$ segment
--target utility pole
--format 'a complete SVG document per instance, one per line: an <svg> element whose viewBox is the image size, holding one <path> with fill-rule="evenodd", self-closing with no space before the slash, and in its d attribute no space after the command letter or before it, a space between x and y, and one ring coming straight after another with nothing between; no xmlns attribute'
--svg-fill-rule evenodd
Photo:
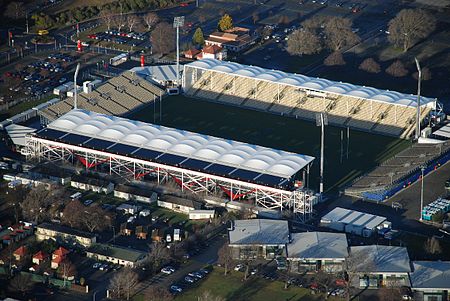
<svg viewBox="0 0 450 301"><path fill-rule="evenodd" d="M80 65L80 63L78 63L76 69L74 76L74 109L77 109L77 79L79 71Z"/></svg>
<svg viewBox="0 0 450 301"><path fill-rule="evenodd" d="M325 126L328 125L328 120L327 115L323 112L316 114L316 125L321 127L321 145L320 166L320 184L319 191L322 196L324 189L323 181L324 165L324 142Z"/></svg>
<svg viewBox="0 0 450 301"><path fill-rule="evenodd" d="M29 34L29 30L28 15L28 11L26 14L26 33Z"/></svg>
<svg viewBox="0 0 450 301"><path fill-rule="evenodd" d="M183 26L185 17L184 16L174 17L173 27L176 28L176 54L177 52L176 65L177 74L176 78L177 84L179 87L179 77L180 73L179 64L179 28Z"/></svg>
<svg viewBox="0 0 450 301"><path fill-rule="evenodd" d="M425 167L423 164L421 167L421 187L420 204L420 216L419 220L422 221L423 201L424 182L424 175Z"/></svg>
<svg viewBox="0 0 450 301"><path fill-rule="evenodd" d="M418 140L420 136L420 112L421 114L420 104L421 98L420 100L421 88L421 68L418 60L415 56L415 61L418 72L418 81L417 100L417 109L416 124L416 128L415 139Z"/></svg>

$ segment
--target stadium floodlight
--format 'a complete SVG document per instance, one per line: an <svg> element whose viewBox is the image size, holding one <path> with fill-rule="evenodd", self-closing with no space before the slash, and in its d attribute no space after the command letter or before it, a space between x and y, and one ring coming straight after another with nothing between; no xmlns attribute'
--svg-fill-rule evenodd
<svg viewBox="0 0 450 301"><path fill-rule="evenodd" d="M80 67L80 63L78 63L74 74L74 109L77 109L77 79Z"/></svg>
<svg viewBox="0 0 450 301"><path fill-rule="evenodd" d="M424 182L424 172L426 167L425 165L421 165L420 167L421 171L421 187L420 204L420 216L419 220L422 221L423 211L423 200Z"/></svg>
<svg viewBox="0 0 450 301"><path fill-rule="evenodd" d="M324 160L324 129L327 124L328 126L328 118L326 113L322 112L316 114L316 125L321 127L321 146L320 167L320 185L319 190L320 194L323 194L323 180Z"/></svg>
<svg viewBox="0 0 450 301"><path fill-rule="evenodd" d="M176 64L177 68L176 81L177 79L177 85L179 85L179 77L180 73L179 64L179 28L183 26L184 24L185 17L183 16L177 16L179 17L174 17L173 27L176 28L176 46L177 60Z"/></svg>
<svg viewBox="0 0 450 301"><path fill-rule="evenodd" d="M421 94L421 79L422 75L421 72L421 68L418 60L415 56L415 61L418 73L418 81L417 100L417 105L416 128L415 139L418 140L420 136L420 114L421 110L420 108L421 98L420 100Z"/></svg>

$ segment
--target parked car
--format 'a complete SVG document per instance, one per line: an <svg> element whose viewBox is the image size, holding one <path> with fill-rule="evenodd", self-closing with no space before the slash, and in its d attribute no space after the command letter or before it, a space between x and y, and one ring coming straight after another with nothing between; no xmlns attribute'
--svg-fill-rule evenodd
<svg viewBox="0 0 450 301"><path fill-rule="evenodd" d="M175 268L174 268L171 266L167 266L161 269L161 271L162 273L170 275L171 274L175 272Z"/></svg>
<svg viewBox="0 0 450 301"><path fill-rule="evenodd" d="M101 263L97 262L95 263L94 263L92 267L93 269L97 269L101 267L103 265Z"/></svg>
<svg viewBox="0 0 450 301"><path fill-rule="evenodd" d="M239 264L235 266L234 270L237 271L242 271L246 268L245 267L243 264Z"/></svg>
<svg viewBox="0 0 450 301"><path fill-rule="evenodd" d="M183 291L182 287L181 287L178 285L171 285L170 288L170 292L174 294L181 293Z"/></svg>
<svg viewBox="0 0 450 301"><path fill-rule="evenodd" d="M109 265L107 264L102 264L99 269L103 271L108 271L109 269Z"/></svg>
<svg viewBox="0 0 450 301"><path fill-rule="evenodd" d="M190 276L185 276L184 281L185 279L185 282L189 283L193 283L195 282L195 278Z"/></svg>
<svg viewBox="0 0 450 301"><path fill-rule="evenodd" d="M90 200L85 200L83 204L86 206L92 205L91 204L95 201L88 199Z"/></svg>

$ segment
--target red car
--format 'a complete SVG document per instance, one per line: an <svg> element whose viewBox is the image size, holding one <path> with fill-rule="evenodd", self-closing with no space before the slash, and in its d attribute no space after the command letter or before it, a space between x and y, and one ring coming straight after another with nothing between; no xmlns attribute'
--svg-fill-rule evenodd
<svg viewBox="0 0 450 301"><path fill-rule="evenodd" d="M90 34L89 36L88 34L88 38L92 39L96 39L98 37L94 34Z"/></svg>
<svg viewBox="0 0 450 301"><path fill-rule="evenodd" d="M186 7L190 4L188 3L181 3L180 6L182 7Z"/></svg>

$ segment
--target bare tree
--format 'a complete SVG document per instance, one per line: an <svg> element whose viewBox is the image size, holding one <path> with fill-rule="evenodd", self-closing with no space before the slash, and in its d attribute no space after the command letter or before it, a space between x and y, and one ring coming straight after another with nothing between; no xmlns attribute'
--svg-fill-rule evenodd
<svg viewBox="0 0 450 301"><path fill-rule="evenodd" d="M402 300L402 297L401 290L398 285L392 284L394 285L390 285L380 288L378 291L378 300L381 301L393 301Z"/></svg>
<svg viewBox="0 0 450 301"><path fill-rule="evenodd" d="M172 26L166 22L162 22L157 24L151 35L151 39L153 51L162 55L166 54L174 50L175 44L175 34L174 30Z"/></svg>
<svg viewBox="0 0 450 301"><path fill-rule="evenodd" d="M125 298L126 300L130 300L130 298L134 292L135 288L138 283L138 274L129 268L127 267L122 269L113 276L110 281L109 288L112 298Z"/></svg>
<svg viewBox="0 0 450 301"><path fill-rule="evenodd" d="M327 17L323 15L315 15L315 16L306 20L301 23L302 27L305 31L309 31L317 34L321 31L322 31L325 26L328 17Z"/></svg>
<svg viewBox="0 0 450 301"><path fill-rule="evenodd" d="M98 231L102 231L110 227L113 221L113 217L108 211L101 208L98 204L94 204L84 210L81 219L84 226L91 232Z"/></svg>
<svg viewBox="0 0 450 301"><path fill-rule="evenodd" d="M30 190L30 191L24 200L21 205L24 218L30 221L32 221L36 224L42 221L47 215L47 209L51 202L51 192L45 189L44 185L40 185Z"/></svg>
<svg viewBox="0 0 450 301"><path fill-rule="evenodd" d="M67 203L62 213L63 214L62 219L63 223L76 228L81 226L83 222L83 217L85 208L86 208L80 201L76 200L72 200Z"/></svg>
<svg viewBox="0 0 450 301"><path fill-rule="evenodd" d="M21 293L23 296L33 287L33 283L30 274L25 274L19 273L11 280L9 286L11 290Z"/></svg>
<svg viewBox="0 0 450 301"><path fill-rule="evenodd" d="M296 30L290 34L287 43L287 51L292 55L298 55L300 56L305 54L307 55L317 53L322 50L322 44L320 40L316 34L311 31L307 30Z"/></svg>
<svg viewBox="0 0 450 301"><path fill-rule="evenodd" d="M424 250L425 250L427 254L432 255L442 254L442 248L438 239L434 236L432 237L427 239L426 243L425 241Z"/></svg>
<svg viewBox="0 0 450 301"><path fill-rule="evenodd" d="M163 243L156 242L155 241L150 248L148 259L152 265L155 269L155 270L159 270L166 260L170 259L170 254L168 250L164 245Z"/></svg>
<svg viewBox="0 0 450 301"><path fill-rule="evenodd" d="M124 15L120 14L113 17L112 21L114 25L117 29L120 33L122 29L126 24L126 17Z"/></svg>
<svg viewBox="0 0 450 301"><path fill-rule="evenodd" d="M332 53L328 56L328 57L324 59L324 65L328 66L332 66L345 65L345 61L341 52L340 51L336 51Z"/></svg>
<svg viewBox="0 0 450 301"><path fill-rule="evenodd" d="M4 14L6 16L14 19L18 19L24 17L25 14L24 3L19 1L11 1L6 7Z"/></svg>
<svg viewBox="0 0 450 301"><path fill-rule="evenodd" d="M390 75L396 77L403 77L407 75L408 74L408 70L406 69L404 65L400 60L396 60L384 71Z"/></svg>
<svg viewBox="0 0 450 301"><path fill-rule="evenodd" d="M377 62L372 58L367 58L359 65L359 69L370 73L379 73L381 72L381 68L378 62Z"/></svg>
<svg viewBox="0 0 450 301"><path fill-rule="evenodd" d="M102 9L100 12L99 16L104 25L106 26L108 31L111 30L111 27L114 23L114 15L111 11L106 9Z"/></svg>
<svg viewBox="0 0 450 301"><path fill-rule="evenodd" d="M325 299L328 299L329 295L328 293L330 288L335 282L336 279L333 274L320 270L320 271L316 272L318 273L314 276L314 280L319 286L323 287L326 293L325 294Z"/></svg>
<svg viewBox="0 0 450 301"><path fill-rule="evenodd" d="M432 76L430 69L427 67L423 67L421 71L421 79L425 81L429 80L433 77ZM418 80L418 72L414 72L412 75L414 79Z"/></svg>
<svg viewBox="0 0 450 301"><path fill-rule="evenodd" d="M218 263L222 265L224 268L224 275L227 275L228 271L228 270L233 263L232 251L228 244L225 244L219 249L218 254Z"/></svg>
<svg viewBox="0 0 450 301"><path fill-rule="evenodd" d="M354 45L360 42L360 39L358 35L352 31L352 22L349 18L335 17L331 17L327 19L324 27L325 41L326 45L333 51L338 51L343 49Z"/></svg>
<svg viewBox="0 0 450 301"><path fill-rule="evenodd" d="M389 28L388 26L389 33L388 40L397 47L401 47L405 52L422 39L427 37L436 29L436 19L432 15L425 11L420 9L402 9L389 23Z"/></svg>
<svg viewBox="0 0 450 301"><path fill-rule="evenodd" d="M204 290L197 298L198 301L224 301L226 300L222 297L214 295L208 290Z"/></svg>
<svg viewBox="0 0 450 301"><path fill-rule="evenodd" d="M150 286L150 288L146 290L145 296L145 300L150 301L169 301L173 300L173 296L166 288L159 286Z"/></svg>
<svg viewBox="0 0 450 301"><path fill-rule="evenodd" d="M126 23L130 33L131 32L132 32L134 27L140 20L140 18L135 15L129 14L131 15L127 15L126 19Z"/></svg>
<svg viewBox="0 0 450 301"><path fill-rule="evenodd" d="M76 267L70 260L66 259L63 261L59 264L57 272L60 278L62 278L64 281L64 287L66 283L66 280L70 277L75 277L77 272Z"/></svg>
<svg viewBox="0 0 450 301"><path fill-rule="evenodd" d="M7 206L12 209L13 214L15 223L19 223L19 220L22 213L21 204L24 200L28 193L28 190L22 185L19 186L13 189L7 189L4 197L6 202Z"/></svg>
<svg viewBox="0 0 450 301"><path fill-rule="evenodd" d="M256 24L259 20L260 17L259 16L258 12L254 11L256 12L253 12L252 17L253 23Z"/></svg>
<svg viewBox="0 0 450 301"><path fill-rule="evenodd" d="M347 276L347 280L345 284L346 298L347 301L350 301L351 295L351 290L352 284L359 284L359 277L360 273L368 272L374 268L375 264L372 258L367 256L367 254L362 250L352 249L350 254L347 258L344 265L344 270Z"/></svg>
<svg viewBox="0 0 450 301"><path fill-rule="evenodd" d="M149 13L143 16L143 20L147 26L148 31L150 31L154 25L155 25L159 22L159 18L157 14L153 12L149 12Z"/></svg>

